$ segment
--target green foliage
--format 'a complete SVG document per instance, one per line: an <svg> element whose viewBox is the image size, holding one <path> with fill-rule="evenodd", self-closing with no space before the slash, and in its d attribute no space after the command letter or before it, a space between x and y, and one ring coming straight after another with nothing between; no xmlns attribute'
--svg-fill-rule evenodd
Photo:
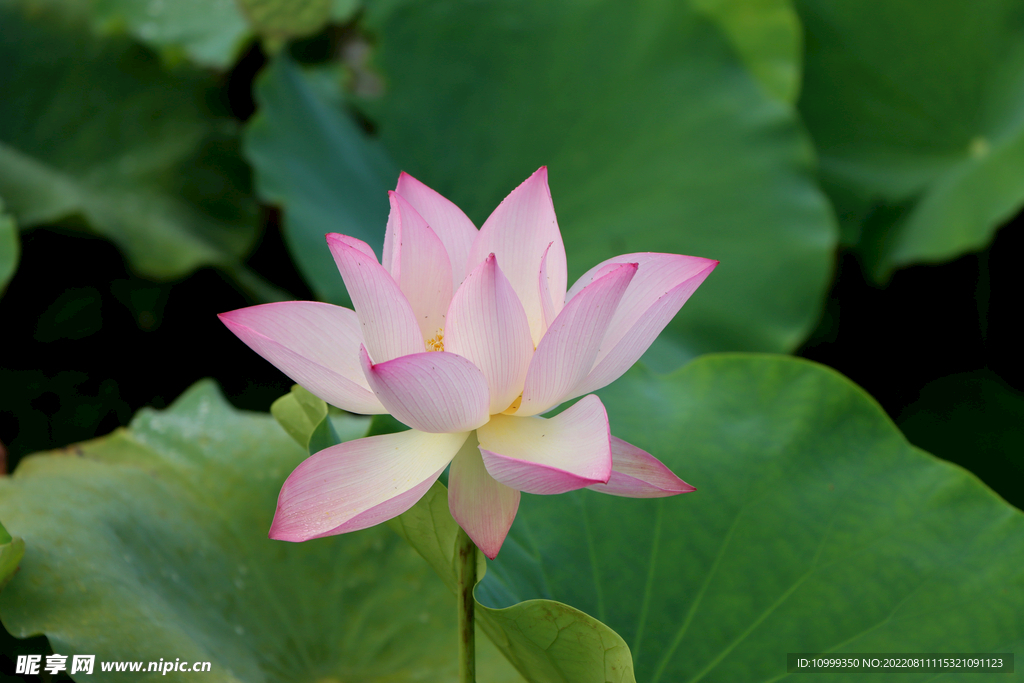
<svg viewBox="0 0 1024 683"><path fill-rule="evenodd" d="M709 355L664 378L638 367L602 393L615 434L651 451L700 490L671 500L629 500L584 491L562 496L524 496L512 533L476 591L481 627L530 681L631 680L634 663L640 680L767 680L785 673L777 652L933 651L937 650L1006 651L1024 643L1024 564L1011 558L1024 558L1024 518L968 474L910 446L873 401L845 379L815 364L782 357ZM408 512L391 522L454 591L455 524L448 511L446 489L439 482Z"/></svg>
<svg viewBox="0 0 1024 683"><path fill-rule="evenodd" d="M238 156L236 130L228 119L212 115L207 100L214 82L204 73L185 68L168 75L154 55L124 39L94 40L79 25L48 11L27 12L0 2L5 39L0 43L0 178L0 191L22 228L81 217L89 228L117 243L140 274L156 278L176 278L204 265L220 265L247 281L239 260L251 247L256 235L256 208L247 188L247 173Z"/></svg>
<svg viewBox="0 0 1024 683"><path fill-rule="evenodd" d="M289 246L318 296L344 304L341 281L322 242L325 231L345 231L380 249L388 210L384 190L394 186L400 166L459 204L478 225L509 191L544 163L550 166L553 197L568 254L571 280L602 259L636 250L684 253L721 259L722 265L670 326L658 353L671 368L696 353L716 349L792 349L815 321L831 268L835 231L827 205L812 181L812 153L790 107L767 94L745 70L716 24L738 27L743 23L721 6L714 24L687 3L650 3L641 9L619 4L479 3L450 1L369 6L367 26L379 40L378 63L387 85L382 99L358 103L377 127L380 141L368 139L345 111L336 78L328 92L323 73L303 74L283 58L271 65L259 86L260 115L249 130L247 150L256 172L262 197L284 205Z"/></svg>
<svg viewBox="0 0 1024 683"><path fill-rule="evenodd" d="M638 6L619 2L571 3L439 1L369 5L366 22L379 38L378 64L388 83L385 97L366 105L385 145L402 167L457 203L479 226L501 199L539 166L548 164L553 198L569 261L570 282L599 261L623 253L647 251L692 254L723 262L662 336L665 343L674 343L680 358L712 350L791 350L814 325L831 270L835 231L829 208L812 180L812 152L791 108L768 95L749 74L720 30L690 3L664 0Z"/></svg>
<svg viewBox="0 0 1024 683"><path fill-rule="evenodd" d="M101 33L127 32L138 40L161 52L169 62L185 57L199 65L225 69L232 65L249 35L247 24L235 0L94 0L91 8L94 23Z"/></svg>
<svg viewBox="0 0 1024 683"><path fill-rule="evenodd" d="M283 206L285 238L298 267L319 298L346 306L351 302L324 239L327 232L341 232L366 241L380 253L389 206L387 192L397 180L398 171L378 142L367 137L341 109L340 75L327 69L304 75L284 53L274 60L257 82L256 95L260 110L247 127L245 151L256 172L256 185L262 199Z"/></svg>
<svg viewBox="0 0 1024 683"><path fill-rule="evenodd" d="M16 270L20 254L20 244L14 219L6 213L2 198L0 198L0 294L2 294L7 284L13 276Z"/></svg>
<svg viewBox="0 0 1024 683"><path fill-rule="evenodd" d="M613 433L653 453L698 490L681 497L634 501L585 491L559 496L524 496L512 534L475 594L485 604L498 608L534 596L568 602L614 628L630 646L638 681L770 681L785 676L785 652L844 652L1019 651L1024 642L1024 517L966 472L912 447L868 395L831 370L797 359L766 356L703 356L667 378L637 368L602 392ZM830 673L829 681L856 679Z"/></svg>
<svg viewBox="0 0 1024 683"><path fill-rule="evenodd" d="M8 583L15 573L24 554L24 541L20 538L12 537L0 523L0 591Z"/></svg>
<svg viewBox="0 0 1024 683"><path fill-rule="evenodd" d="M128 34L161 54L167 64L175 64L185 59L202 66L225 70L231 67L254 34L277 41L308 35L322 28L327 21L342 23L350 20L360 6L357 0L21 0L7 0L29 6L49 6L57 9L63 14L77 16L92 24L96 32L102 35Z"/></svg>
<svg viewBox="0 0 1024 683"><path fill-rule="evenodd" d="M13 477L0 479L0 515L11 531L24 538L29 549L19 573L0 596L0 608L6 628L19 638L45 632L57 653L96 653L101 660L155 661L168 656L212 662L211 681L454 681L456 676L454 600L412 551L384 527L299 545L266 539L280 483L305 456L269 416L239 412L230 407L210 381L193 387L167 411L142 410L129 429L57 452L35 455L23 461ZM495 650L485 647L481 656L485 679L511 683L520 680ZM123 674L102 674L98 671L84 680L114 680ZM166 680L194 680L187 674L171 674Z"/></svg>
<svg viewBox="0 0 1024 683"><path fill-rule="evenodd" d="M270 412L277 421L294 440L310 454L336 444L365 436L370 428L371 418L343 413L328 406L325 402L298 385L293 385L289 393L276 400L271 406Z"/></svg>
<svg viewBox="0 0 1024 683"><path fill-rule="evenodd" d="M530 683L559 683L565 681L576 683L629 683L635 681L629 648L620 636L603 623L573 607L559 602L526 596L522 602L498 610L477 602L476 613L479 625ZM457 584L455 543L458 526L449 513L447 489L438 481L412 509L388 523L409 542L434 569L454 594ZM484 578L484 568L480 567L477 577Z"/></svg>
<svg viewBox="0 0 1024 683"><path fill-rule="evenodd" d="M334 0L236 0L245 13L254 31L260 35L268 38L283 39L306 36L316 32L325 25L329 18Z"/></svg>
<svg viewBox="0 0 1024 683"><path fill-rule="evenodd" d="M820 153L822 178L841 219L844 243L855 245L872 265L874 277L884 280L894 268L917 262L940 262L985 245L998 227L1024 205L1024 12L1017 0L965 3L958 0L934 0L924 12L916 0L895 0L867 8L850 0L801 0L797 3L807 31L806 74L800 108Z"/></svg>
<svg viewBox="0 0 1024 683"><path fill-rule="evenodd" d="M790 0L692 0L694 9L716 22L752 74L770 94L790 104L794 103L798 95L801 73L801 28L798 16Z"/></svg>

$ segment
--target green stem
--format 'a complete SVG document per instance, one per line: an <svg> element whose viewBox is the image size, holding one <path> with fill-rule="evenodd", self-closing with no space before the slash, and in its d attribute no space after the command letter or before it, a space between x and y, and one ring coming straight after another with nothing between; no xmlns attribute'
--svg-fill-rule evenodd
<svg viewBox="0 0 1024 683"><path fill-rule="evenodd" d="M475 683L475 603L473 592L476 582L477 549L474 543L463 529L459 528L456 544L458 575L458 597L459 661L459 683Z"/></svg>

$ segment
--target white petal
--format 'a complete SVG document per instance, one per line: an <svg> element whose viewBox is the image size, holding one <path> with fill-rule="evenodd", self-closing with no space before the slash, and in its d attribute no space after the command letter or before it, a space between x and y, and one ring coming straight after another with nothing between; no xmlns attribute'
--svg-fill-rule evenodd
<svg viewBox="0 0 1024 683"><path fill-rule="evenodd" d="M327 241L352 300L360 322L362 335L367 348L378 363L425 350L422 333L407 299L391 276L377 261L371 249L360 240L335 233L327 234Z"/></svg>
<svg viewBox="0 0 1024 683"><path fill-rule="evenodd" d="M597 484L587 487L593 490L612 495L637 498L650 498L671 496L696 491L695 487L684 482L655 457L625 441L612 436L612 474L607 484Z"/></svg>
<svg viewBox="0 0 1024 683"><path fill-rule="evenodd" d="M359 439L325 449L309 457L294 470L282 487L274 520L270 532L270 538L292 541L300 541L367 528L398 515L407 510L427 491L468 437L469 433L449 434L429 434L410 430L402 432Z"/></svg>
<svg viewBox="0 0 1024 683"><path fill-rule="evenodd" d="M448 254L453 278L453 292L462 283L469 269L468 264L469 252L478 232L470 219L453 203L411 176L402 172L395 191L409 202L424 219L441 240Z"/></svg>
<svg viewBox="0 0 1024 683"><path fill-rule="evenodd" d="M593 395L584 398L562 413L550 419L497 415L477 430L482 458L489 474L502 484L519 490L537 494L556 494L608 481L612 471L610 436L606 412L599 399Z"/></svg>
<svg viewBox="0 0 1024 683"><path fill-rule="evenodd" d="M449 506L452 516L487 557L494 559L497 555L516 515L520 499L520 492L496 481L486 472L476 438L470 437L453 460L449 473Z"/></svg>
<svg viewBox="0 0 1024 683"><path fill-rule="evenodd" d="M636 264L622 264L591 283L578 295L568 302L547 331L531 361L524 386L522 403L515 414L524 416L543 413L568 398L570 393L589 373L600 348L601 341L624 292L636 271Z"/></svg>
<svg viewBox="0 0 1024 683"><path fill-rule="evenodd" d="M528 322L521 303L497 264L493 253L467 277L453 298L448 313L444 342L446 351L468 358L480 369L487 380L490 396L490 414L503 412L522 392L529 363L534 351Z"/></svg>
<svg viewBox="0 0 1024 683"><path fill-rule="evenodd" d="M431 433L460 432L474 429L487 421L489 400L487 383L480 370L468 360L455 354L443 352L427 352L412 354L374 365L362 346L361 362L364 375L379 400L395 418L415 429Z"/></svg>
<svg viewBox="0 0 1024 683"><path fill-rule="evenodd" d="M425 341L431 339L445 328L445 316L453 293L451 269L448 255L442 242L411 204L395 192L389 192L391 210L387 226L383 256L383 265L398 284L410 305Z"/></svg>
<svg viewBox="0 0 1024 683"><path fill-rule="evenodd" d="M638 269L621 300L603 338L591 373L565 398L569 398L592 392L614 381L635 363L672 319L689 297L717 265L717 261L702 258L670 254L638 253L618 256L595 267L578 280L568 294L570 300L594 279L624 263L638 263Z"/></svg>
<svg viewBox="0 0 1024 683"><path fill-rule="evenodd" d="M544 254L548 251L546 270L549 292L552 301L564 301L567 279L565 251L555 215L547 180L547 169L543 166L505 198L482 226L470 252L469 269L473 268L491 253L496 255L497 261L523 304L529 322L534 345L538 344L542 335L544 315L539 282L539 274Z"/></svg>
<svg viewBox="0 0 1024 683"><path fill-rule="evenodd" d="M246 344L293 380L326 402L351 412L367 414L377 414L387 412L373 393L363 375L359 359L359 347L363 342L356 313L348 309L324 303L298 301L264 304L219 314L221 321Z"/></svg>

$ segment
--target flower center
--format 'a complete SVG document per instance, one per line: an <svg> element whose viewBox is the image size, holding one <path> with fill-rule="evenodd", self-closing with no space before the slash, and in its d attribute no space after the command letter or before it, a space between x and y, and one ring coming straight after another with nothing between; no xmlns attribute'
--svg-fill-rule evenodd
<svg viewBox="0 0 1024 683"><path fill-rule="evenodd" d="M438 328L437 332L433 338L426 340L425 344L427 352L435 352L444 351L444 336L442 328Z"/></svg>

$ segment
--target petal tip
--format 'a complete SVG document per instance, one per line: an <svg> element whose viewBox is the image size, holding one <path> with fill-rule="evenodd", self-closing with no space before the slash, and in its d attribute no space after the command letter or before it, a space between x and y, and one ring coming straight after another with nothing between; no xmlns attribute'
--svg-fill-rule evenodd
<svg viewBox="0 0 1024 683"><path fill-rule="evenodd" d="M500 538L489 538L467 528L466 520L462 520L456 512L449 507L449 510L456 522L467 534L480 551L490 560L494 560L500 551L508 532L507 528Z"/></svg>
<svg viewBox="0 0 1024 683"><path fill-rule="evenodd" d="M274 519L268 532L268 539L290 542L301 542L309 539L296 530L287 528L285 524L280 519L279 514L275 514Z"/></svg>
<svg viewBox="0 0 1024 683"><path fill-rule="evenodd" d="M375 364L372 360L364 344L360 344L360 360L364 370L373 371Z"/></svg>

